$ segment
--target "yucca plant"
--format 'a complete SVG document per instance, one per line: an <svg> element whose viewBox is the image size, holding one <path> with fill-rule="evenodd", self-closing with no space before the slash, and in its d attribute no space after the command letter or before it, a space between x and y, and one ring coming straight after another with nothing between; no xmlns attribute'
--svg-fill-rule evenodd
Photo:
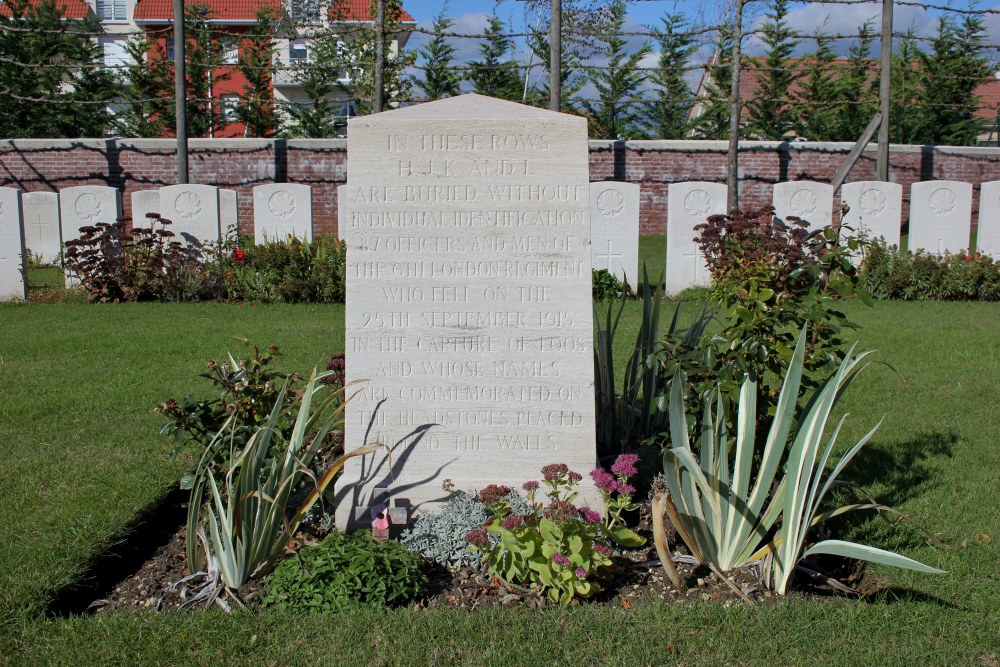
<svg viewBox="0 0 1000 667"><path fill-rule="evenodd" d="M329 433L342 422L345 405L344 388L332 390L321 381L331 373L314 373L304 387L295 424L283 448L284 455L268 457L274 442L284 440L278 421L290 392L287 379L266 421L255 430L242 450L234 453L231 465L224 471L209 465L205 457L199 465L189 507L187 527L187 553L191 572L201 568L204 562L198 549L196 535L201 523L202 511L207 515L208 537L207 558L216 560L222 584L229 590L238 589L251 579L269 573L306 514L348 459L370 453L383 446L376 443L357 448L337 458L323 476L317 480L302 506L291 519L286 514L289 497L305 476L311 476L309 466ZM234 431L235 423L231 417L215 437L223 440ZM207 488L210 498L203 508L202 500ZM329 394L314 403L320 392Z"/></svg>
<svg viewBox="0 0 1000 667"><path fill-rule="evenodd" d="M694 557L721 574L771 553L774 557L771 576L777 593L785 594L799 560L812 554L833 554L934 573L941 571L895 553L860 544L828 539L805 549L809 529L824 520L857 509L889 509L873 503L844 506L820 513L822 501L844 468L876 432L878 425L856 443L838 462L828 476L824 474L846 414L827 436L829 417L840 396L860 369L867 352L855 355L853 346L832 376L815 391L796 420L795 411L802 376L806 337L803 329L793 353L766 439L755 464L757 382L749 376L742 382L733 435L723 414L723 402L718 389L703 411L696 455L689 436L681 381L676 377L670 393L670 420L672 448L664 452L664 468L669 495L665 510ZM770 493L787 452L787 459L775 493Z"/></svg>
<svg viewBox="0 0 1000 667"><path fill-rule="evenodd" d="M610 301L602 318L595 305L594 324L595 391L597 412L598 452L601 458L634 449L638 444L667 431L668 413L660 397L664 392L671 377L664 377L663 366L654 358L663 341L660 331L661 301L659 288L652 284L644 267L641 295L642 315L634 346L623 373L621 392L617 391L615 381L614 341L627 299L623 296L620 302ZM680 308L678 303L665 337L670 340L677 340L689 350L697 347L711 319L705 311L682 335L679 326ZM662 284L662 276L656 285Z"/></svg>

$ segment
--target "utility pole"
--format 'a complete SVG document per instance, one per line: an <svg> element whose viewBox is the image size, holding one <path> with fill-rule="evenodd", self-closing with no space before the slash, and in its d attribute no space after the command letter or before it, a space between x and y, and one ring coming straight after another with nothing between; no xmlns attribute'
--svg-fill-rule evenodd
<svg viewBox="0 0 1000 667"><path fill-rule="evenodd" d="M174 32L175 98L177 180L177 184L185 184L189 182L187 129L186 113L185 30L185 19L184 0L173 0Z"/></svg>
<svg viewBox="0 0 1000 667"><path fill-rule="evenodd" d="M745 0L736 0L731 70L730 113L730 133L728 155L727 182L728 187L727 198L727 211L730 215L739 208L739 187L738 164L739 137L741 106L739 91L741 56L742 24L743 9Z"/></svg>
<svg viewBox="0 0 1000 667"><path fill-rule="evenodd" d="M892 51L893 14L893 0L883 0L881 38L880 69L880 109L882 116L882 121L879 130L878 147L876 168L878 180L889 181L890 106L891 61Z"/></svg>
<svg viewBox="0 0 1000 667"><path fill-rule="evenodd" d="M561 0L551 0L550 47L549 85L550 89L549 109L557 112L561 110Z"/></svg>
<svg viewBox="0 0 1000 667"><path fill-rule="evenodd" d="M376 27L376 43L374 84L375 88L374 95L374 113L378 113L384 110L384 93L385 41L385 22L386 0L377 0Z"/></svg>

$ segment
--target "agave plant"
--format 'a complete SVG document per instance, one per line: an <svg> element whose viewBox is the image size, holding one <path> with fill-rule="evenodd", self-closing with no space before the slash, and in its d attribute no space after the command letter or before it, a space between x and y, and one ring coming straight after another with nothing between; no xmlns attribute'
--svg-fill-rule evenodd
<svg viewBox="0 0 1000 667"><path fill-rule="evenodd" d="M290 520L286 514L289 497L305 476L310 475L309 466L329 432L342 422L346 400L342 400L344 389L333 391L313 405L318 393L330 390L320 382L331 373L318 374L314 371L304 388L295 424L283 449L285 455L267 458L273 441L284 439L277 421L289 396L287 379L267 420L256 429L242 450L234 453L231 466L223 472L209 465L204 456L198 467L192 492L187 524L187 552L190 571L199 570L204 563L197 547L197 535L201 522L202 512L206 513L209 539L206 557L215 560L222 583L230 590L243 586L252 578L265 575L270 571L309 510L348 459L370 453L383 446L376 443L357 448L337 458L323 476L317 480L303 505ZM215 437L223 440L236 427L231 417ZM202 500L207 487L209 498L203 509Z"/></svg>
<svg viewBox="0 0 1000 667"><path fill-rule="evenodd" d="M867 352L855 355L853 346L833 374L811 397L796 420L796 400L802 378L805 337L804 329L798 339L758 463L753 462L756 445L756 382L748 377L742 382L733 437L723 414L723 403L718 391L703 411L696 455L687 428L682 382L674 380L670 397L670 420L672 448L664 452L664 467L669 495L665 510L694 557L720 574L773 553L772 577L776 592L785 594L799 560L812 554L830 554L866 560L931 573L942 571L892 552L842 540L826 540L805 548L809 529L825 519L857 509L889 509L876 503L849 505L820 513L825 494L837 483L837 477L874 434L878 424L846 453L827 476L825 471L846 416L842 417L827 437L829 417L841 394L860 370ZM770 494L786 452L787 458L776 492Z"/></svg>

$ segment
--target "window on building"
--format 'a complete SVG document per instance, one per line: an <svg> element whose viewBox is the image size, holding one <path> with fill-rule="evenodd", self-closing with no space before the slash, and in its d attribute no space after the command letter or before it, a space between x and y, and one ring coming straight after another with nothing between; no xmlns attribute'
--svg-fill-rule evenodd
<svg viewBox="0 0 1000 667"><path fill-rule="evenodd" d="M219 47L225 64L238 64L239 52L238 44L235 37L229 36L219 38Z"/></svg>
<svg viewBox="0 0 1000 667"><path fill-rule="evenodd" d="M222 118L229 122L234 122L238 120L237 115L237 108L239 101L239 96L234 94L226 94L220 96L220 110Z"/></svg>
<svg viewBox="0 0 1000 667"><path fill-rule="evenodd" d="M127 20L126 7L126 0L97 0L96 7L98 18L102 21L123 21Z"/></svg>
<svg viewBox="0 0 1000 667"><path fill-rule="evenodd" d="M175 57L174 41L172 37L168 37L166 40L166 55L167 59L173 61Z"/></svg>
<svg viewBox="0 0 1000 667"><path fill-rule="evenodd" d="M307 43L303 40L297 40L289 43L289 64L302 63L307 62L309 56Z"/></svg>
<svg viewBox="0 0 1000 667"><path fill-rule="evenodd" d="M302 25L316 25L321 23L321 4L320 0L289 0L288 5L288 12L290 20L295 24Z"/></svg>

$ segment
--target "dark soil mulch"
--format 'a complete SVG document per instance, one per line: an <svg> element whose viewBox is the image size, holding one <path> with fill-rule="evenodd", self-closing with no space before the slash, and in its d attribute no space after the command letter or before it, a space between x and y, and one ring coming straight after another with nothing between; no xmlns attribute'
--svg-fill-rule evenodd
<svg viewBox="0 0 1000 667"><path fill-rule="evenodd" d="M625 552L617 568L602 583L603 591L584 604L611 605L625 608L652 603L723 600L725 604L746 604L741 596L706 567L677 563L677 569L689 588L683 596L672 586L650 546ZM184 553L184 525L135 572L115 585L106 596L91 603L89 609L98 613L177 609L184 605L180 593L170 587L188 574ZM536 591L509 585L484 573L466 568L455 570L428 563L427 569L429 584L426 595L414 604L414 608L447 608L471 610L516 605L537 610L554 604ZM797 595L826 596L843 592L834 589L838 585L858 589L864 571L858 562L828 558L825 562L809 562L811 569L824 574L799 583ZM730 574L731 582L755 603L774 599L773 593L765 589L750 570L741 570ZM255 586L239 592L242 602L255 607L260 588ZM322 536L300 536L299 546L314 542ZM827 584L826 577L834 579L834 588Z"/></svg>

